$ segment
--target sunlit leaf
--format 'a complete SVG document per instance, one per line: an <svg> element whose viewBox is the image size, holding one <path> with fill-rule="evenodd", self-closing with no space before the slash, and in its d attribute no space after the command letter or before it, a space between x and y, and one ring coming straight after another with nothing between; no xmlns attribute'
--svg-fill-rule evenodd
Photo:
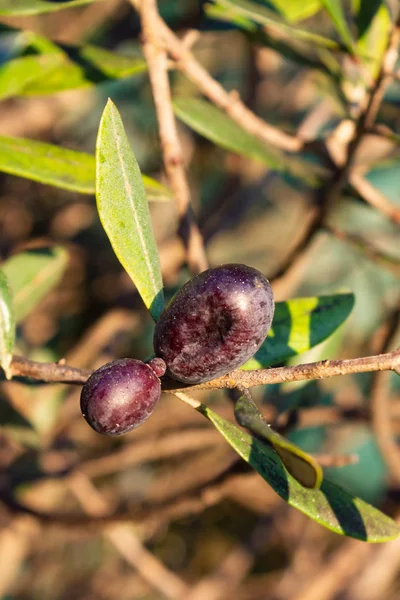
<svg viewBox="0 0 400 600"><path fill-rule="evenodd" d="M235 417L238 423L258 438L262 440L266 440L275 450L279 456L288 472L300 483L305 487L312 489L319 489L323 478L322 469L315 459L277 432L272 429L264 419L258 408L252 398L249 390L243 389L241 395L235 404Z"/></svg>
<svg viewBox="0 0 400 600"><path fill-rule="evenodd" d="M270 0L272 5L277 8L288 21L292 22L296 22L310 17L317 13L321 8L322 5L321 0Z"/></svg>
<svg viewBox="0 0 400 600"><path fill-rule="evenodd" d="M322 3L326 10L329 14L333 23L341 38L345 45L349 49L350 53L354 53L354 44L353 37L347 23L344 11L342 5L342 0L321 0Z"/></svg>
<svg viewBox="0 0 400 600"><path fill-rule="evenodd" d="M46 38L32 33L24 34L22 40L26 43L21 56L5 62L0 68L0 99L17 96L29 96L50 94L71 89L78 89L92 86L106 80L131 76L146 70L146 64L143 58L122 56L114 52L91 45L79 47L61 47Z"/></svg>
<svg viewBox="0 0 400 600"><path fill-rule="evenodd" d="M205 12L208 18L227 22L245 31L252 42L264 46L269 47L273 49L288 60L293 61L308 68L317 69L333 77L336 82L341 75L341 68L335 53L328 49L317 45L312 45L301 40L295 39L289 35L284 36L279 32L263 29L249 18L244 16L231 8L215 4L207 4L205 8ZM339 94L340 90L335 93Z"/></svg>
<svg viewBox="0 0 400 600"><path fill-rule="evenodd" d="M261 25L268 26L284 33L298 39L306 41L324 47L338 50L339 46L335 41L320 35L316 34L311 31L289 25L277 15L265 7L248 0L216 0L216 5L225 7L232 10L245 17L251 18L255 22Z"/></svg>
<svg viewBox="0 0 400 600"><path fill-rule="evenodd" d="M162 280L158 252L153 233L148 205L139 167L131 148L120 116L114 104L109 100L103 113L97 138L96 155L97 170L96 177L96 193L99 216L116 255L136 286L146 306L156 321L164 306Z"/></svg>
<svg viewBox="0 0 400 600"><path fill-rule="evenodd" d="M239 455L257 471L273 489L276 493L293 507L299 510L315 521L336 533L372 543L388 541L399 536L400 529L394 521L372 506L342 489L328 480L324 478L320 489L307 489L297 482L284 467L279 457L273 448L244 432L224 419L203 404L198 409L218 430Z"/></svg>
<svg viewBox="0 0 400 600"><path fill-rule="evenodd" d="M289 173L305 181L310 185L314 185L318 182L318 178L314 171L314 166L286 156L275 148L269 147L254 136L246 131L222 111L210 103L198 98L176 98L173 103L175 113L181 120L195 131L220 146L228 150L260 161L277 171Z"/></svg>
<svg viewBox="0 0 400 600"><path fill-rule="evenodd" d="M46 0L0 0L0 16L27 15L31 15L40 14L59 11L65 9L82 6L92 3L97 0L71 0L68 2L57 2L57 3Z"/></svg>
<svg viewBox="0 0 400 600"><path fill-rule="evenodd" d="M7 278L5 272L0 269L0 366L4 371L7 377L10 377L9 368L11 362L13 349L15 338L15 321L12 296Z"/></svg>
<svg viewBox="0 0 400 600"><path fill-rule="evenodd" d="M265 341L254 357L246 363L241 368L246 370L266 367L277 363L308 350L328 338L345 320L349 315L354 305L354 294L338 294L336 295L294 299L284 302L276 302L275 311L272 327Z"/></svg>
<svg viewBox="0 0 400 600"><path fill-rule="evenodd" d="M6 276L13 294L13 303L16 323L20 323L60 281L68 261L68 255L65 249L58 247L48 247L28 250L12 256L2 264L2 269Z"/></svg>
<svg viewBox="0 0 400 600"><path fill-rule="evenodd" d="M375 78L378 74L388 42L392 25L388 6L384 3L376 2L361 2L359 11L356 20L359 30L359 36L357 43L360 53L364 57L365 63L371 75ZM376 10L374 12L366 13L365 8L368 5Z"/></svg>
<svg viewBox="0 0 400 600"><path fill-rule="evenodd" d="M0 171L64 189L85 194L95 194L95 157L89 154L71 150L57 146L27 139L4 136L0 136ZM171 197L169 190L151 178L144 176L143 180L149 200L165 200Z"/></svg>

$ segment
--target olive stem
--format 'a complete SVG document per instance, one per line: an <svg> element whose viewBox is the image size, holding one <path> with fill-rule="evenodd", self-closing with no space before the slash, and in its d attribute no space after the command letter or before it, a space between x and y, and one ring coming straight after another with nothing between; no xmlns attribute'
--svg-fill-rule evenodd
<svg viewBox="0 0 400 600"><path fill-rule="evenodd" d="M236 370L222 377L200 384L189 386L170 380L162 381L162 390L167 393L180 394L187 390L193 391L198 390L233 388L240 386L244 388L250 388L255 386L281 383L285 382L323 379L341 375L369 372L388 371L394 371L400 375L400 347L392 352L371 356L342 360L326 360L294 366L288 366L248 371ZM12 377L25 377L44 382L55 383L84 384L93 371L85 369L80 369L61 363L43 363L30 360L14 354L9 370Z"/></svg>

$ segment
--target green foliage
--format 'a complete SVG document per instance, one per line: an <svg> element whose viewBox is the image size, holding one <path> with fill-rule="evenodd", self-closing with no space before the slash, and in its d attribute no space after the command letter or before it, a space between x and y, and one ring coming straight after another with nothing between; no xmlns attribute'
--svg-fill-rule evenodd
<svg viewBox="0 0 400 600"><path fill-rule="evenodd" d="M95 194L95 158L89 154L71 150L54 145L17 137L0 136L0 171L64 189L85 194ZM151 178L143 176L143 180L149 200L163 201L170 198L170 192L163 186Z"/></svg>
<svg viewBox="0 0 400 600"><path fill-rule="evenodd" d="M2 269L6 276L13 294L13 308L16 323L20 323L34 309L53 287L59 283L67 265L68 257L66 250L60 247L52 247L27 250L11 257L3 263Z"/></svg>
<svg viewBox="0 0 400 600"><path fill-rule="evenodd" d="M289 173L312 185L316 185L318 179L313 172L313 166L292 158L287 157L276 149L268 146L242 128L222 111L206 101L196 98L179 98L174 100L174 109L177 116L191 128L216 144L228 150L260 161L267 165L274 170Z"/></svg>
<svg viewBox="0 0 400 600"><path fill-rule="evenodd" d="M262 476L278 495L291 505L322 525L339 534L373 543L387 541L399 537L400 529L395 522L375 508L337 486L325 478L320 489L307 489L297 482L284 467L279 457L273 448L237 428L204 405L197 408L206 418L210 420L234 449L247 462Z"/></svg>
<svg viewBox="0 0 400 600"><path fill-rule="evenodd" d="M0 270L0 366L8 377L9 373L9 368L12 358L12 354L15 338L15 320L13 308L12 297L6 275L3 271Z"/></svg>
<svg viewBox="0 0 400 600"><path fill-rule="evenodd" d="M283 361L291 357L305 352L328 338L348 317L354 305L354 294L337 294L330 296L323 296L311 298L298 298L283 302L276 303L272 327L264 343L254 356L241 368L247 370L266 367Z"/></svg>
<svg viewBox="0 0 400 600"><path fill-rule="evenodd" d="M47 0L0 0L0 16L29 15L34 15L47 13L75 7L83 6L91 3L97 0L71 0L67 2L57 3L51 2Z"/></svg>
<svg viewBox="0 0 400 600"><path fill-rule="evenodd" d="M139 167L130 147L121 118L114 104L109 99L100 123L96 149L97 172L96 177L96 193L99 216L116 255L136 286L146 306L156 321L164 306L163 289L159 258L151 224L150 215Z"/></svg>
<svg viewBox="0 0 400 600"><path fill-rule="evenodd" d="M315 459L305 452L300 448L272 429L264 419L253 400L248 390L243 390L242 394L235 404L235 417L238 423L245 428L258 439L265 440L271 445L279 456L286 469L300 484L307 488L314 489L319 489L323 478L322 469Z"/></svg>
<svg viewBox="0 0 400 600"><path fill-rule="evenodd" d="M92 45L86 45L79 47L62 47L43 37L33 33L23 35L24 45L21 51L23 55L8 61L0 67L0 100L16 96L30 96L50 94L71 89L87 88L106 80L123 78L141 73L146 70L146 64L143 58L123 56L105 49Z"/></svg>
<svg viewBox="0 0 400 600"><path fill-rule="evenodd" d="M388 43L391 27L391 21L389 7L384 3L379 1L377 2L361 2L357 13L356 20L359 36L357 41L357 45L359 52L364 58L367 67L371 75L375 78L378 74L384 53ZM368 6L373 9L368 11Z"/></svg>
<svg viewBox="0 0 400 600"><path fill-rule="evenodd" d="M344 11L341 2L343 0L322 0L323 5L330 16L332 21L338 32L343 42L348 49L351 54L355 53L354 52L354 43L352 35L347 23Z"/></svg>
<svg viewBox="0 0 400 600"><path fill-rule="evenodd" d="M289 25L277 15L263 6L247 0L215 0L216 6L224 8L232 14L236 14L243 17L247 17L251 19L256 23L269 26L284 34L291 36L296 39L308 42L324 48L339 49L339 45L335 41L307 30Z"/></svg>
<svg viewBox="0 0 400 600"><path fill-rule="evenodd" d="M321 0L272 0L271 3L289 22L296 22L310 17L317 13L321 8L322 4Z"/></svg>

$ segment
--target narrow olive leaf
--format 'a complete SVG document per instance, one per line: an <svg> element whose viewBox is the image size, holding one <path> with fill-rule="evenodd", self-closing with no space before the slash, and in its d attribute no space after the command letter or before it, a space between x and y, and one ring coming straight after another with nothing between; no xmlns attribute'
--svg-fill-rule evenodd
<svg viewBox="0 0 400 600"><path fill-rule="evenodd" d="M316 14L322 8L321 0L270 0L272 5L289 21L293 23L310 17Z"/></svg>
<svg viewBox="0 0 400 600"><path fill-rule="evenodd" d="M361 55L365 57L365 63L369 71L373 78L377 77L388 42L392 24L389 8L384 2L378 3L369 3L361 2L357 16L356 21L359 31L359 36L357 42L357 46ZM375 9L375 12L369 12L364 10L369 5L371 9Z"/></svg>
<svg viewBox="0 0 400 600"><path fill-rule="evenodd" d="M68 253L61 247L46 247L27 250L10 257L2 265L2 269L6 276L13 294L13 301L15 320L17 324L21 322L59 282L65 270L68 260Z"/></svg>
<svg viewBox="0 0 400 600"><path fill-rule="evenodd" d="M208 18L226 22L245 31L252 42L271 48L287 59L306 67L318 70L334 79L338 86L342 71L339 63L334 53L326 48L306 44L302 41L296 40L289 36L283 36L278 33L262 29L250 19L239 14L229 8L214 4L205 6L205 13ZM345 104L347 107L347 100Z"/></svg>
<svg viewBox="0 0 400 600"><path fill-rule="evenodd" d="M265 440L272 445L282 461L287 470L300 484L307 488L316 489L320 487L323 477L322 469L315 459L305 452L300 448L272 429L265 420L260 412L253 399L249 390L243 389L239 398L235 404L235 417L238 423L261 440Z"/></svg>
<svg viewBox="0 0 400 600"><path fill-rule="evenodd" d="M147 63L143 58L130 56L125 56L94 45L87 45L80 48L77 48L73 54L78 64L84 64L84 60L89 65L96 68L109 78L123 78L145 72L147 69Z"/></svg>
<svg viewBox="0 0 400 600"><path fill-rule="evenodd" d="M0 99L4 99L17 96L25 95L29 95L30 90L40 89L41 84L44 88L40 93L43 94L47 93L46 87L49 81L54 75L60 78L60 71L67 69L66 75L69 82L71 78L67 68L68 64L64 57L56 54L43 55L29 56L17 58L4 63L0 69ZM73 85L77 87L75 79ZM68 89L68 87L63 87L62 89Z"/></svg>
<svg viewBox="0 0 400 600"><path fill-rule="evenodd" d="M96 194L99 216L116 255L136 286L146 306L156 321L164 306L163 289L159 257L152 229L150 214L139 167L129 144L120 115L114 104L109 100L104 110L99 127L96 149Z"/></svg>
<svg viewBox="0 0 400 600"><path fill-rule="evenodd" d="M14 313L12 296L7 278L5 272L0 269L0 366L3 370L8 380L11 376L9 369L12 358L12 354L15 338L15 329L16 329Z"/></svg>
<svg viewBox="0 0 400 600"><path fill-rule="evenodd" d="M146 68L144 59L121 56L94 46L85 46L81 48L69 48L70 56L59 48L56 52L23 56L11 60L3 64L0 69L0 99L21 96L27 96L46 95L72 89L79 89L91 87L103 81L130 76L143 72Z"/></svg>
<svg viewBox="0 0 400 600"><path fill-rule="evenodd" d="M351 54L354 54L354 42L352 34L349 28L347 23L345 14L342 5L341 0L321 0L322 4L328 12L335 27L343 42L348 49Z"/></svg>
<svg viewBox="0 0 400 600"><path fill-rule="evenodd" d="M95 194L95 156L86 153L71 150L57 146L27 139L4 136L0 136L0 172L4 172L63 189L85 194ZM148 199L152 201L162 201L171 199L171 192L158 182L143 175L143 180Z"/></svg>
<svg viewBox="0 0 400 600"><path fill-rule="evenodd" d="M46 184L80 193L93 194L95 187L95 162L93 156L85 153L70 150L53 145L21 138L0 136L0 171L23 177Z"/></svg>
<svg viewBox="0 0 400 600"><path fill-rule="evenodd" d="M240 368L247 370L262 368L281 362L291 357L302 353L310 349L326 339L344 322L351 312L355 301L353 294L335 294L337 295L294 299L284 302L276 302L274 317L271 329L264 343L254 356Z"/></svg>
<svg viewBox="0 0 400 600"><path fill-rule="evenodd" d="M293 507L299 510L315 521L336 533L372 543L388 541L400 536L400 529L394 521L375 508L324 478L320 489L307 489L295 480L285 468L273 447L249 435L224 419L204 405L200 405L197 409L211 422L238 454L260 474L276 493Z"/></svg>
<svg viewBox="0 0 400 600"><path fill-rule="evenodd" d="M176 98L173 103L174 111L178 118L195 131L225 149L260 161L267 165L272 169L281 172L285 172L301 179L310 185L317 185L320 180L316 173L318 169L315 166L287 156L280 151L267 145L251 134L247 132L222 111L208 102L198 98Z"/></svg>
<svg viewBox="0 0 400 600"><path fill-rule="evenodd" d="M265 7L248 0L216 0L217 6L222 6L238 13L238 14L251 19L255 22L261 25L266 25L294 38L301 40L323 47L337 50L341 47L335 41L307 30L289 25L277 15Z"/></svg>
<svg viewBox="0 0 400 600"><path fill-rule="evenodd" d="M0 0L0 16L10 16L31 15L40 14L59 11L65 9L82 6L92 3L97 0L71 0L67 2L52 2L48 0Z"/></svg>

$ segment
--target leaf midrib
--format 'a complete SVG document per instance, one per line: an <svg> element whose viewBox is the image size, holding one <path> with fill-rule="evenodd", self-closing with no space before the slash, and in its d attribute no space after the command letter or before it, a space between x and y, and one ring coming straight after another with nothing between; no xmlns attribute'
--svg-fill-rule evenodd
<svg viewBox="0 0 400 600"><path fill-rule="evenodd" d="M120 143L120 139L115 122L115 116L111 109L111 118L118 159L120 164L121 171L125 188L126 194L132 209L133 218L135 223L135 230L137 231L142 251L153 288L154 296L156 296L159 291L156 279L143 235L135 204L133 198L131 185L125 169L124 161L122 160L122 156Z"/></svg>

